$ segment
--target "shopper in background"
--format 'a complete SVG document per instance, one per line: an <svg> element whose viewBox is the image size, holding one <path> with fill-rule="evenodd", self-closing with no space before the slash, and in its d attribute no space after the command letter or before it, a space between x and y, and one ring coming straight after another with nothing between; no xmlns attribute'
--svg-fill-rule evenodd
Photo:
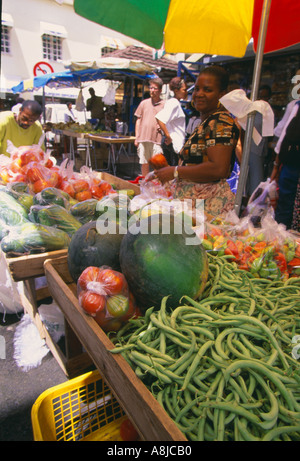
<svg viewBox="0 0 300 461"><path fill-rule="evenodd" d="M274 129L274 137L279 138L289 118L295 104L300 97L300 94L296 95L291 94L293 98L287 105L284 114L282 118L278 123ZM292 94L295 89L297 93L297 89L296 86L298 85L299 88L300 78L300 77L297 78L292 88ZM296 72L295 76L300 76L300 70L299 68Z"/></svg>
<svg viewBox="0 0 300 461"><path fill-rule="evenodd" d="M105 106L100 96L96 96L94 88L89 88L89 92L91 96L88 100L87 98L86 106L86 110L91 112L91 119L96 121L96 123L99 127L101 124L104 128L105 124L105 109L104 111Z"/></svg>
<svg viewBox="0 0 300 461"><path fill-rule="evenodd" d="M72 109L72 104L73 103L69 102L66 104L67 108L64 114L64 122L67 123L76 122L76 117Z"/></svg>
<svg viewBox="0 0 300 461"><path fill-rule="evenodd" d="M291 227L291 229L295 231L300 233L300 178L299 176L298 183L295 197L293 213L293 217Z"/></svg>
<svg viewBox="0 0 300 461"><path fill-rule="evenodd" d="M15 114L11 111L0 112L0 154L10 156L10 154L7 150L7 141L11 141L15 147L25 146L29 145L38 144L39 141L43 133L42 125L39 121L42 113L42 108L38 102L33 100L24 101L18 114ZM46 148L43 144L41 148Z"/></svg>
<svg viewBox="0 0 300 461"><path fill-rule="evenodd" d="M161 146L162 136L156 118L157 113L162 110L165 104L165 101L161 99L161 94L163 82L160 78L156 78L152 80L151 79L149 89L150 97L141 101L135 112L136 119L135 132L136 137L135 144L137 148L137 152L141 166L141 172L143 176L146 176L150 170L148 162L152 156L159 153L163 153L163 150Z"/></svg>
<svg viewBox="0 0 300 461"><path fill-rule="evenodd" d="M235 195L230 189L227 179L230 175L234 163L235 155L234 150L239 137L239 130L233 118L227 110L220 104L219 99L226 93L229 77L225 69L219 66L212 65L202 69L196 81L192 98L196 110L200 112L201 122L184 145L180 153L184 164L177 166L170 166L154 171L156 177L171 190L174 198L182 200L189 198L195 203L195 199L203 199L206 215L210 217L224 215L234 207ZM175 183L167 183L175 178Z"/></svg>
<svg viewBox="0 0 300 461"><path fill-rule="evenodd" d="M186 123L186 118L180 103L180 100L186 100L187 96L187 86L184 80L179 77L174 77L169 84L169 89L174 93L174 97L167 100L163 109L156 115L156 119L160 128L164 135L162 147L163 147L163 152L169 165L173 166L178 165L179 153L185 141Z"/></svg>
<svg viewBox="0 0 300 461"><path fill-rule="evenodd" d="M297 189L300 173L300 100L294 104L292 111L288 120L275 147L276 158L275 158L273 171L271 176L271 180L278 180L279 195L275 211L275 219L277 222L285 225L287 229L291 229Z"/></svg>

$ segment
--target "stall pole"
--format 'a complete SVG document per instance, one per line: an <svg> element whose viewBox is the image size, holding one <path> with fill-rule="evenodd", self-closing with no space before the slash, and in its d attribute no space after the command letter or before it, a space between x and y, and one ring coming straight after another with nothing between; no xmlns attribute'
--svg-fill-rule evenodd
<svg viewBox="0 0 300 461"><path fill-rule="evenodd" d="M240 214L240 208L248 174L248 168L253 130L256 111L254 111L248 114L245 134L245 138L242 157L239 180L236 195L234 209L238 217ZM250 98L254 102L257 98L260 80L264 48L268 22L271 4L271 0L264 0L261 17L259 34L256 54L254 66L252 89Z"/></svg>

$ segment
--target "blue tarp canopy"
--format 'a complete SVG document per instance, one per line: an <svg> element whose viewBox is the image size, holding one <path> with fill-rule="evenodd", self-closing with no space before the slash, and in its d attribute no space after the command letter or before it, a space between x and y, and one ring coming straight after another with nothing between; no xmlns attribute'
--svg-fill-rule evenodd
<svg viewBox="0 0 300 461"><path fill-rule="evenodd" d="M22 81L17 85L12 88L13 93L20 93L24 91L31 91L47 85L52 88L67 87L74 87L81 88L82 83L103 79L112 80L122 80L126 77L138 78L142 80L152 78L156 76L154 72L155 68L140 61L134 61L126 59L114 58L103 58L97 61L71 63L68 66L70 68L64 71L46 74Z"/></svg>

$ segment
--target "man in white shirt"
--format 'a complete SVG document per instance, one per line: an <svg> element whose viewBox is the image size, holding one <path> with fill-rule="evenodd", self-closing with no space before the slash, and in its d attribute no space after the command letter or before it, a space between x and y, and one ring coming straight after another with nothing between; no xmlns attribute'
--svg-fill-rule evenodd
<svg viewBox="0 0 300 461"><path fill-rule="evenodd" d="M76 117L72 109L72 104L73 103L69 102L67 104L67 109L64 114L64 121L65 123L76 122Z"/></svg>

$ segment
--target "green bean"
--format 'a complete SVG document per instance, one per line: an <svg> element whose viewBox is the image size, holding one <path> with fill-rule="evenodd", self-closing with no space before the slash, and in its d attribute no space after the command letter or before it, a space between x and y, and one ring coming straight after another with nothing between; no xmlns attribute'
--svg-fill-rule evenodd
<svg viewBox="0 0 300 461"><path fill-rule="evenodd" d="M253 343L246 337L244 333L240 333L240 338L245 345L253 354L254 355L256 355L261 358L264 358L266 354L265 355L265 351L264 351L258 346L253 345ZM276 353L278 354L277 350Z"/></svg>
<svg viewBox="0 0 300 461"><path fill-rule="evenodd" d="M190 346L186 352L174 363L169 366L170 371L180 370L180 373L182 373L190 363L189 359L192 357L196 349L196 338L193 332L189 332L191 336L191 341Z"/></svg>
<svg viewBox="0 0 300 461"><path fill-rule="evenodd" d="M156 364L153 368L154 363L153 362L149 364L149 360L147 363L144 356L142 361L141 357L136 357L134 354L135 351L131 351L133 352L130 355L130 359L137 364L140 368L146 372L148 372L158 379L159 381L163 383L170 384L172 383L172 379L158 369L158 364Z"/></svg>
<svg viewBox="0 0 300 461"><path fill-rule="evenodd" d="M155 349L152 347L150 347L142 342L141 340L137 340L136 343L137 346L148 354L150 354L155 357L158 357L164 360L166 364L167 363L173 363L174 361L174 359L168 355L159 351L160 350Z"/></svg>
<svg viewBox="0 0 300 461"><path fill-rule="evenodd" d="M180 419L180 417L188 411L192 405L197 405L199 409L202 408L215 408L227 411L236 413L238 415L243 416L247 419L254 424L260 424L260 420L256 415L249 411L237 405L231 403L223 402L210 401L200 402L198 397L196 397L193 402L192 402L184 408L177 414L176 419L178 422Z"/></svg>
<svg viewBox="0 0 300 461"><path fill-rule="evenodd" d="M133 344L126 344L128 345L124 345L116 347L108 351L112 353L112 354L116 354L124 352L124 351L133 349L136 346Z"/></svg>
<svg viewBox="0 0 300 461"><path fill-rule="evenodd" d="M210 309L206 308L205 307L188 296L187 297L186 295L182 297L184 298L188 301L194 306L198 308L199 306L199 310L202 312L215 319L219 319L220 317L220 315L214 312ZM208 302L206 298L205 302L208 303Z"/></svg>
<svg viewBox="0 0 300 461"><path fill-rule="evenodd" d="M227 367L224 373L225 380L228 380L231 374L238 369L243 369L243 368L256 370L261 373L269 379L271 380L281 393L285 399L288 405L289 409L293 411L295 410L295 406L298 407L298 406L290 392L286 388L282 381L278 377L277 375L264 365L254 360L237 360Z"/></svg>
<svg viewBox="0 0 300 461"><path fill-rule="evenodd" d="M269 399L271 407L268 413L264 413L260 412L260 416L267 422L262 423L261 426L265 429L271 429L276 423L278 416L279 411L279 407L277 399L274 394L266 383L263 377L251 370L251 372L255 377L257 381L265 391Z"/></svg>
<svg viewBox="0 0 300 461"><path fill-rule="evenodd" d="M246 420L245 418L237 418L236 421L237 427L243 438L247 441L260 441L260 438L255 436L247 429Z"/></svg>
<svg viewBox="0 0 300 461"><path fill-rule="evenodd" d="M262 441L270 441L284 433L295 433L293 432L299 433L300 431L300 424L293 426L279 426L269 431L263 436Z"/></svg>
<svg viewBox="0 0 300 461"><path fill-rule="evenodd" d="M164 332L177 337L184 343L186 342L186 340L185 336L180 333L176 330L166 325L165 325L156 318L154 314L151 314L150 317L151 320L155 326L164 331Z"/></svg>
<svg viewBox="0 0 300 461"><path fill-rule="evenodd" d="M192 363L189 368L187 373L184 379L183 385L181 390L185 390L187 386L192 377L195 372L202 357L205 353L211 346L215 342L213 341L207 341L199 350L196 355Z"/></svg>

